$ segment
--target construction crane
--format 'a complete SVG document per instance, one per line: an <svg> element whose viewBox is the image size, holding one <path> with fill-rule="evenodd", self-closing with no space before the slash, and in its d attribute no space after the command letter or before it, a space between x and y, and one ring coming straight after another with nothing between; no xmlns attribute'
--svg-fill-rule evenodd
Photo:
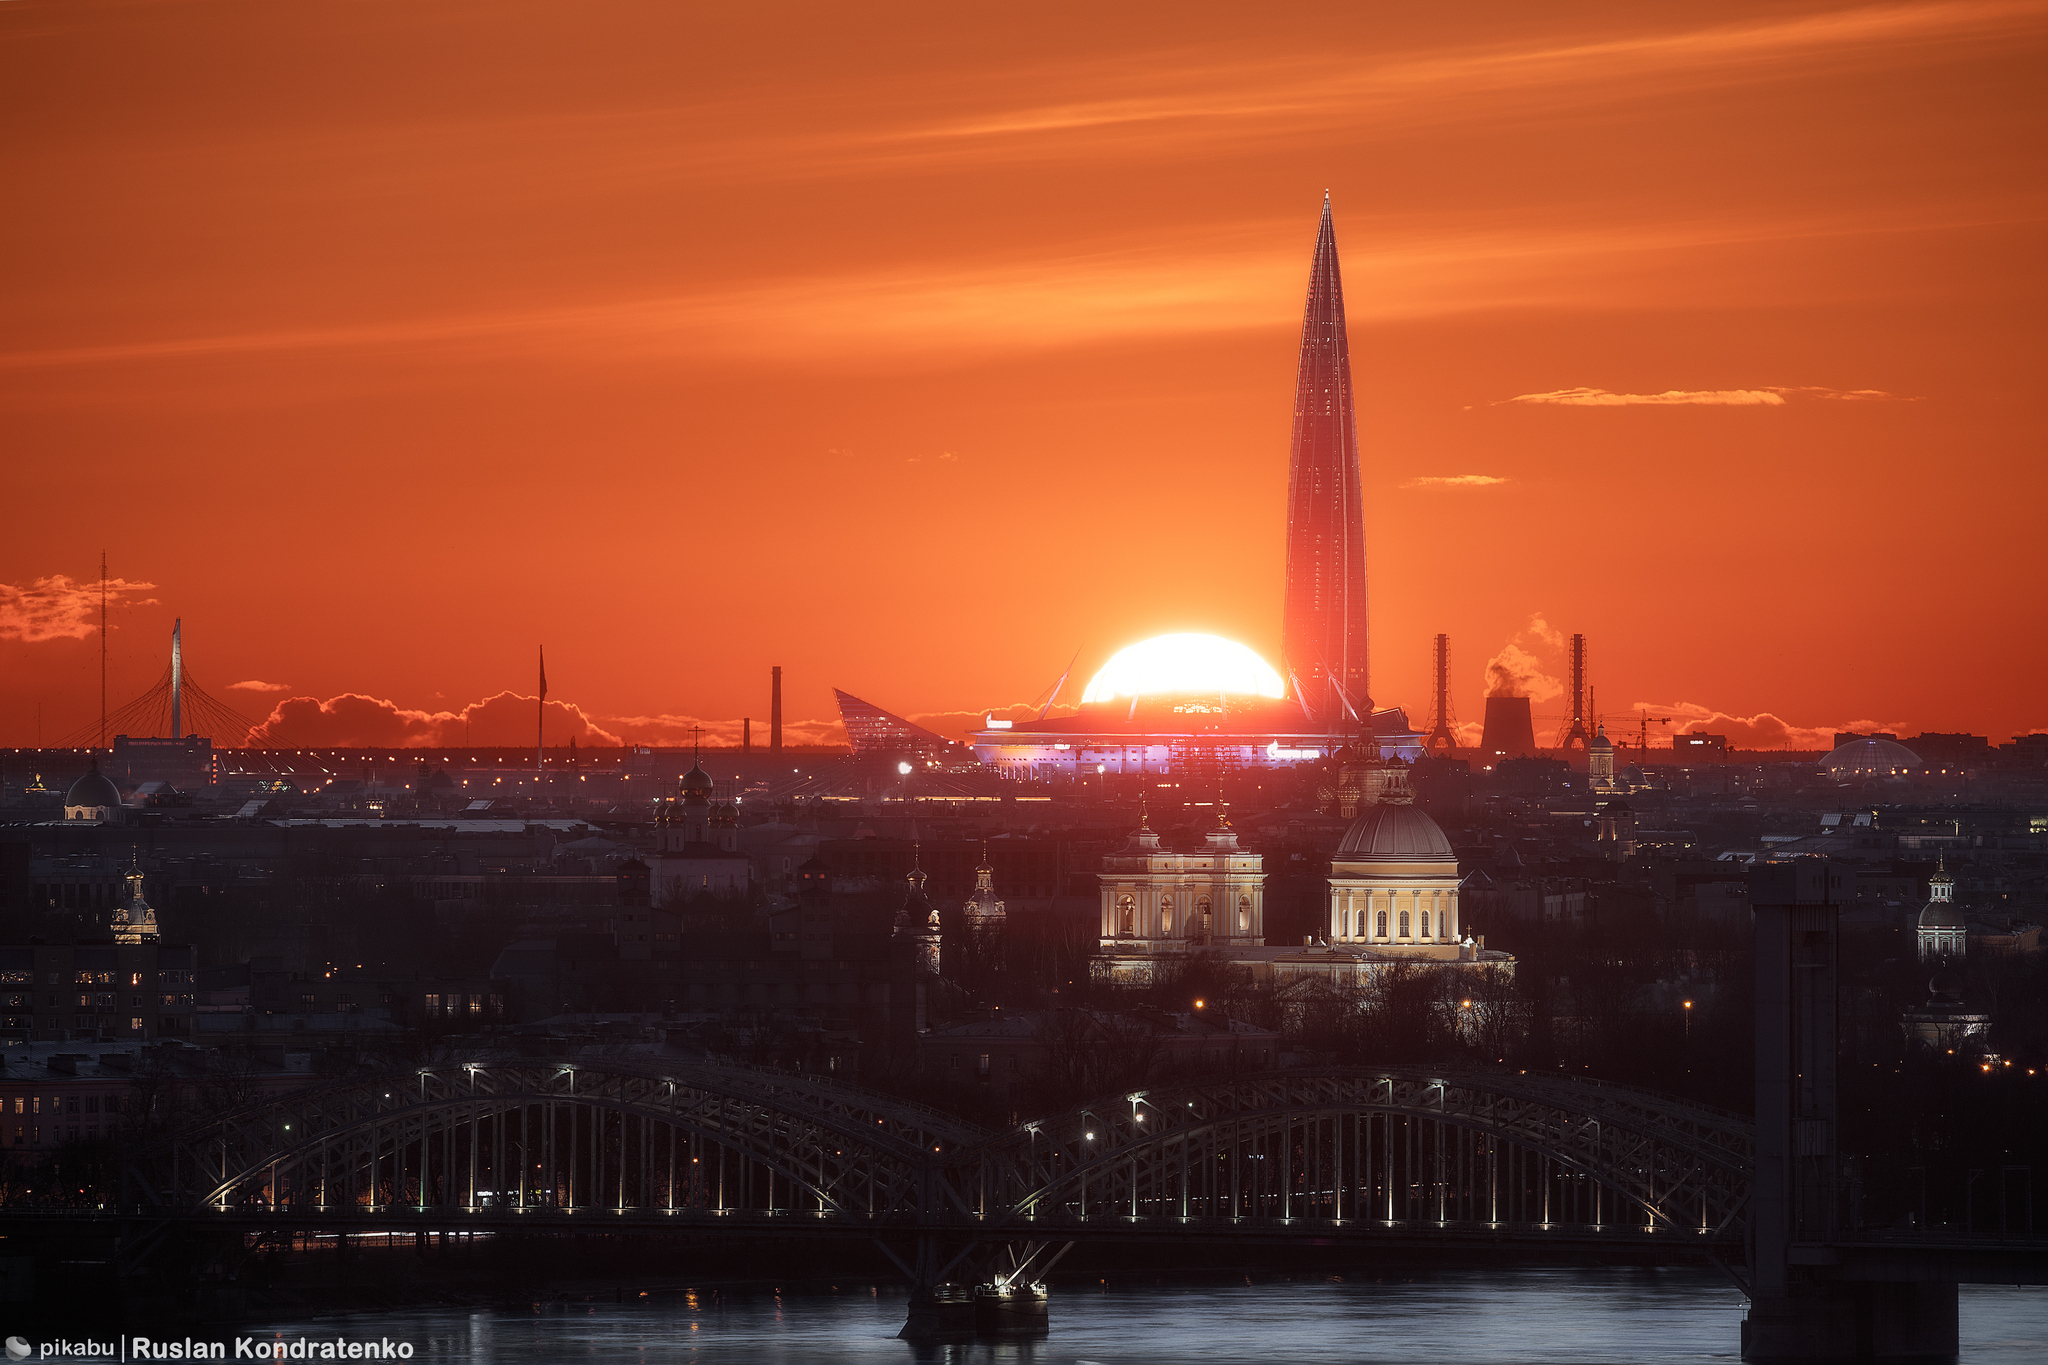
<svg viewBox="0 0 2048 1365"><path fill-rule="evenodd" d="M1639 734L1639 763L1647 764L1647 726L1652 723L1667 725L1673 723L1673 718L1649 716L1646 712L1640 717Z"/></svg>

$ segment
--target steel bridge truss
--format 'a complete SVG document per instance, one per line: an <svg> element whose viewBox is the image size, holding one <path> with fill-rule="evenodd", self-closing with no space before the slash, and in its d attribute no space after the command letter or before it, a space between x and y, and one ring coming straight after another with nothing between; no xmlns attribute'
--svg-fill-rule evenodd
<svg viewBox="0 0 2048 1365"><path fill-rule="evenodd" d="M822 1230L963 1233L982 1240L1044 1242L1079 1235L1288 1235L1340 1228L1357 1235L1379 1228L1652 1233L1720 1241L1737 1236L1755 1161L1748 1121L1647 1092L1541 1076L1383 1068L1320 1074L1279 1073L1132 1092L996 1135L911 1103L818 1079L699 1061L668 1066L591 1059L486 1061L331 1084L232 1111L184 1130L131 1162L123 1203L166 1215L239 1214L494 1221L510 1216L604 1212L660 1221L801 1219Z"/></svg>
<svg viewBox="0 0 2048 1365"><path fill-rule="evenodd" d="M1138 1092L1027 1125L1021 1133L963 1154L950 1173L984 1218L1049 1235L1054 1227L1112 1223L1183 1227L1354 1223L1546 1231L1628 1229L1720 1239L1738 1225L1754 1170L1754 1132L1745 1120L1645 1092L1548 1078L1481 1073L1370 1070L1312 1076L1277 1073L1232 1082Z"/></svg>
<svg viewBox="0 0 2048 1365"><path fill-rule="evenodd" d="M676 1070L580 1060L491 1062L436 1067L316 1088L240 1109L187 1129L129 1166L125 1200L164 1210L282 1209L366 1213L632 1210L719 1215L769 1212L872 1219L920 1205L930 1162L987 1135L935 1111L823 1080L702 1063Z"/></svg>

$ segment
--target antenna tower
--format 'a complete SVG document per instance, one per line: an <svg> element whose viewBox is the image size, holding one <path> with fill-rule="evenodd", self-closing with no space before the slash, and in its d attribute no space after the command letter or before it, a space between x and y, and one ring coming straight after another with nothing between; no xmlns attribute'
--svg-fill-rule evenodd
<svg viewBox="0 0 2048 1365"><path fill-rule="evenodd" d="M1459 748L1452 725L1449 694L1449 636L1440 632L1435 638L1435 719L1433 728L1425 742L1426 751L1433 755L1454 753Z"/></svg>
<svg viewBox="0 0 2048 1365"><path fill-rule="evenodd" d="M1569 660L1572 712L1569 726L1560 743L1560 749L1569 753L1584 753L1589 749L1591 736L1586 717L1586 658L1585 635L1576 633L1571 636Z"/></svg>
<svg viewBox="0 0 2048 1365"><path fill-rule="evenodd" d="M103 549L100 571L101 703L98 747L103 750L107 747L107 584L106 554Z"/></svg>

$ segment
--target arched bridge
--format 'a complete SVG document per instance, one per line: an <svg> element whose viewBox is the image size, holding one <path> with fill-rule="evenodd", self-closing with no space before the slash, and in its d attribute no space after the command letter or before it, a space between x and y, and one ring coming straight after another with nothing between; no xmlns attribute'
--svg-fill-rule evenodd
<svg viewBox="0 0 2048 1365"><path fill-rule="evenodd" d="M1121 1094L997 1133L902 1100L811 1076L701 1061L577 1057L558 1060L493 1059L320 1085L202 1120L136 1157L127 1170L123 1205L156 1217L286 1227L725 1226L817 1232L964 1234L984 1240L1048 1241L1090 1237L1368 1238L1387 1235L1652 1236L1713 1244L1737 1241L1754 1167L1754 1133L1747 1120L1645 1091L1538 1075L1460 1069L1380 1068L1207 1079Z"/></svg>

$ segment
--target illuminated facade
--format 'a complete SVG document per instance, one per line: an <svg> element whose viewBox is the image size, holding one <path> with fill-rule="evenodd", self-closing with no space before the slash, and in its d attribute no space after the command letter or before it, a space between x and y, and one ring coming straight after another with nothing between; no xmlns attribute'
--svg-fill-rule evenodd
<svg viewBox="0 0 2048 1365"><path fill-rule="evenodd" d="M1409 801L1406 790L1390 790L1355 821L1340 844L1331 865L1326 939L1332 948L1363 947L1380 957L1444 962L1474 959L1472 946L1460 940L1457 860L1451 844L1433 820Z"/></svg>
<svg viewBox="0 0 2048 1365"><path fill-rule="evenodd" d="M117 944L155 943L159 938L157 914L146 900L143 888L144 876L139 867L132 865L124 877L127 890L124 904L114 912L111 935Z"/></svg>
<svg viewBox="0 0 2048 1365"><path fill-rule="evenodd" d="M1967 923L1953 898L1954 880L1942 866L1929 881L1930 897L1918 916L1916 934L1919 959L1923 962L1965 957L1967 949Z"/></svg>
<svg viewBox="0 0 2048 1365"><path fill-rule="evenodd" d="M1241 847L1225 815L1205 837L1202 848L1168 851L1143 817L1122 851L1104 856L1099 876L1100 934L1094 970L1098 976L1125 982L1155 981L1163 969L1201 953L1280 984L1305 981L1340 987L1362 987L1390 964L1408 962L1451 970L1514 970L1512 955L1486 949L1461 923L1457 858L1441 829L1396 786L1353 822L1330 866L1325 931L1298 946L1271 946L1265 940L1263 855Z"/></svg>
<svg viewBox="0 0 2048 1365"><path fill-rule="evenodd" d="M1100 962L1109 975L1122 979L1144 979L1161 960L1203 951L1263 948L1263 855L1241 849L1224 810L1198 850L1182 852L1165 849L1142 813L1139 826L1119 853L1103 855L1100 882Z"/></svg>
<svg viewBox="0 0 2048 1365"><path fill-rule="evenodd" d="M854 754L915 755L930 759L963 757L958 743L839 689L834 689L839 710Z"/></svg>
<svg viewBox="0 0 2048 1365"><path fill-rule="evenodd" d="M116 822L124 809L119 790L112 781L101 773L98 761L94 756L89 770L70 785L64 797L64 820L103 823Z"/></svg>
<svg viewBox="0 0 2048 1365"><path fill-rule="evenodd" d="M990 721L969 737L981 761L1019 779L1084 778L1098 774L1157 774L1285 768L1326 759L1345 745L1342 738L1313 726L1294 700L1212 694L1200 696L1165 694L1083 705L1077 714L1046 720L1014 723ZM1373 726L1383 753L1412 762L1423 754L1423 737L1409 726L1404 710L1390 708L1374 713Z"/></svg>
<svg viewBox="0 0 2048 1365"><path fill-rule="evenodd" d="M1614 744L1604 734L1604 724L1600 724L1587 747L1589 775L1589 786L1593 792L1601 794L1612 792L1616 789Z"/></svg>
<svg viewBox="0 0 2048 1365"><path fill-rule="evenodd" d="M1358 443L1341 276L1327 194L1314 252L1302 331L1290 459L1283 656L1304 709L1319 727L1340 726L1370 713L1366 576Z"/></svg>

